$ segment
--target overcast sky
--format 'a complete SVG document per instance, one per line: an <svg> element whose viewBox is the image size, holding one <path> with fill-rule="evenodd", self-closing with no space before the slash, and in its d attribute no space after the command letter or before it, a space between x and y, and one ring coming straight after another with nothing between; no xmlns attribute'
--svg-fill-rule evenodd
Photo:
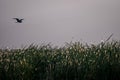
<svg viewBox="0 0 120 80"><path fill-rule="evenodd" d="M50 42L55 45L62 45L66 42L74 41L78 41L90 43L96 43L106 39L110 34L114 33L113 39L115 39L120 40L120 0L0 0L0 47L7 47L5 46L12 47L20 47L23 45L28 45L32 43L39 44L44 43L48 43ZM24 18L24 19L23 23L15 23L16 21L11 18L15 18L16 17L20 18Z"/></svg>

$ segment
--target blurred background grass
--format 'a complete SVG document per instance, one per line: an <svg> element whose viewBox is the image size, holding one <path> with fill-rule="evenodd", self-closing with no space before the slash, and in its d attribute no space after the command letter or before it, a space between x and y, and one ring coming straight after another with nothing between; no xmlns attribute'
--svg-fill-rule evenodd
<svg viewBox="0 0 120 80"><path fill-rule="evenodd" d="M120 41L110 41L112 42L107 42L104 44L101 43L97 45L91 44L93 45L84 45L81 43L80 42L68 43L63 47L57 48L59 47L53 47L49 44L45 45L40 45L40 46L32 44L29 47L21 49L0 49L0 80L120 80Z"/></svg>

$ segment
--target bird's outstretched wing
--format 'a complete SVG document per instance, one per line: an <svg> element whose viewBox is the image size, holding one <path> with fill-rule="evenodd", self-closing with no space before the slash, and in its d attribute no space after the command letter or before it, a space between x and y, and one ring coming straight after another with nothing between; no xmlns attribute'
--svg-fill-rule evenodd
<svg viewBox="0 0 120 80"><path fill-rule="evenodd" d="M14 18L12 19L19 20L18 18Z"/></svg>

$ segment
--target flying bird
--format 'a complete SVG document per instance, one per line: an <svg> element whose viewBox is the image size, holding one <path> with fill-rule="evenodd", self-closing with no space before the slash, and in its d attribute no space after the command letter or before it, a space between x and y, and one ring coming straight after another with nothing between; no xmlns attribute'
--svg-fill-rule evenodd
<svg viewBox="0 0 120 80"><path fill-rule="evenodd" d="M15 23L23 23L21 22L25 19L13 18L14 19L18 22Z"/></svg>

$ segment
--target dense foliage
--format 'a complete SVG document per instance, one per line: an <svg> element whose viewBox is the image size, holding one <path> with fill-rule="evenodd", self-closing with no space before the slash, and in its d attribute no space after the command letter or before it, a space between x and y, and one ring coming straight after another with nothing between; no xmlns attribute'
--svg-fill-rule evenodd
<svg viewBox="0 0 120 80"><path fill-rule="evenodd" d="M100 43L102 44L94 45L95 44L89 45L84 45L79 42L71 43L65 45L64 47L60 48L54 48L50 45L45 45L39 46L39 47L35 45L31 45L27 48L19 49L0 49L0 80L120 80L120 42L118 41L111 41L113 42L108 42L104 44Z"/></svg>

